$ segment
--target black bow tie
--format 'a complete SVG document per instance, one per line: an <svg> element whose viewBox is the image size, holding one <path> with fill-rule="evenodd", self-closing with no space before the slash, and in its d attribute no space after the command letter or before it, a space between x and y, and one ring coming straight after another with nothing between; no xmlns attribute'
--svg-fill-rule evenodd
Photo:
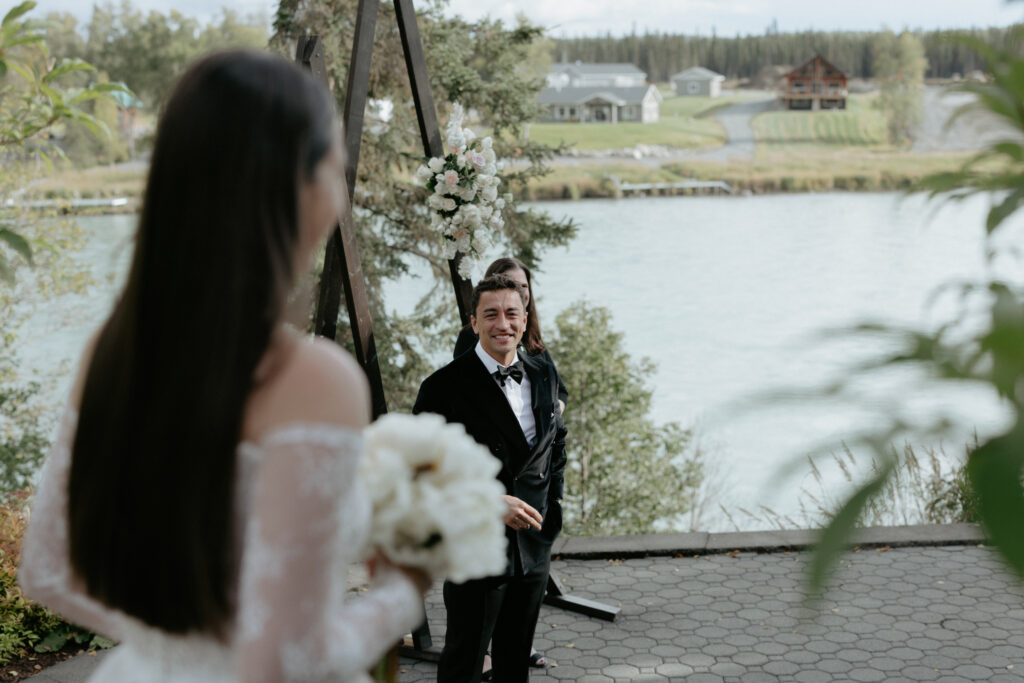
<svg viewBox="0 0 1024 683"><path fill-rule="evenodd" d="M507 368L501 366L492 374L503 388L504 387L506 378L510 378L520 385L524 376L523 362L518 360Z"/></svg>

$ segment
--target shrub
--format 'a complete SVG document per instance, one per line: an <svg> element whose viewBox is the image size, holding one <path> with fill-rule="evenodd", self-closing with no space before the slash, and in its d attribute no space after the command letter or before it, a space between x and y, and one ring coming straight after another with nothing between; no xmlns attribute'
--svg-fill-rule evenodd
<svg viewBox="0 0 1024 683"><path fill-rule="evenodd" d="M30 648L38 652L60 651L70 640L93 649L111 647L112 642L87 630L65 622L62 618L25 597L17 582L17 570L20 563L22 538L28 522L28 510L29 490L19 490L6 496L0 504L0 667L15 658L27 655Z"/></svg>
<svg viewBox="0 0 1024 683"><path fill-rule="evenodd" d="M43 638L62 623L60 618L26 598L18 585L16 576L21 554L21 541L28 519L27 501L29 494L25 489L8 495L0 506L0 665L16 657L23 656Z"/></svg>

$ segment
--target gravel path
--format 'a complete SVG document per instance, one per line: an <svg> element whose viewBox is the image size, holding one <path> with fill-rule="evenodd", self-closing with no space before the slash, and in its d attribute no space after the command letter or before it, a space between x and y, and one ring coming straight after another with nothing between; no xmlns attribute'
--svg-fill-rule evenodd
<svg viewBox="0 0 1024 683"><path fill-rule="evenodd" d="M948 125L951 116L962 106L976 100L972 93L952 92L938 86L925 86L922 107L923 120L911 135L913 141L912 150L920 153L932 152L973 150L1010 137L1019 137L997 117L984 111L972 111L958 118L952 125Z"/></svg>

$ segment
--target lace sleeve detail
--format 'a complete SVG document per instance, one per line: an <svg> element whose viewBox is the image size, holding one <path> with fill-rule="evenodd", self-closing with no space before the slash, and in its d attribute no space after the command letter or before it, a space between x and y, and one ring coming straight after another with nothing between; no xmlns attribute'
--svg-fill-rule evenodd
<svg viewBox="0 0 1024 683"><path fill-rule="evenodd" d="M31 519L23 541L19 581L26 595L59 613L72 622L119 640L123 637L126 617L89 596L79 582L74 579L69 557L67 489L70 474L71 446L77 422L77 412L69 406L62 419L57 437L42 470L31 508Z"/></svg>
<svg viewBox="0 0 1024 683"><path fill-rule="evenodd" d="M361 555L370 513L369 502L355 482L363 440L358 433L338 427L304 427L278 432L261 442L249 505L241 572L237 634L239 679L249 682L333 680L359 677L422 618L421 598L412 583L398 571L382 571L369 591L346 599L346 568Z"/></svg>

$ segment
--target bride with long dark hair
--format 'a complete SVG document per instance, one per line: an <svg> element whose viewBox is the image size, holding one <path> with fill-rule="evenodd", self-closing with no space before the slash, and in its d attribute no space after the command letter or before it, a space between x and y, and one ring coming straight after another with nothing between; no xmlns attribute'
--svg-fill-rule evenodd
<svg viewBox="0 0 1024 683"><path fill-rule="evenodd" d="M190 68L180 80L160 119L128 281L110 316L87 347L56 443L43 471L24 548L21 580L27 594L77 623L122 642L94 674L94 681L170 681L174 682L340 680L359 678L393 643L422 619L421 596L429 583L424 574L376 560L374 586L354 600L344 601L346 568L361 551L369 519L369 502L354 481L369 413L368 389L359 366L333 343L305 337L284 324L286 302L297 278L332 225L345 198L339 131L329 95L293 64L263 52L237 51L207 57Z"/></svg>

